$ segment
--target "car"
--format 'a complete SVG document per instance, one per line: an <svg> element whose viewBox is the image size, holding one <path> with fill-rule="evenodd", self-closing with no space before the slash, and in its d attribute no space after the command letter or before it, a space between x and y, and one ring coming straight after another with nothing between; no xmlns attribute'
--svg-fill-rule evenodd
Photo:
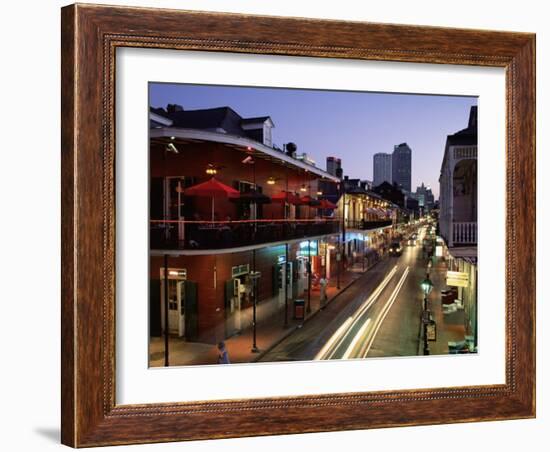
<svg viewBox="0 0 550 452"><path fill-rule="evenodd" d="M409 246L415 246L416 244L416 238L414 234L410 236L407 242Z"/></svg>
<svg viewBox="0 0 550 452"><path fill-rule="evenodd" d="M392 242L392 243L389 248L389 255L392 256L401 256L403 250L400 242Z"/></svg>

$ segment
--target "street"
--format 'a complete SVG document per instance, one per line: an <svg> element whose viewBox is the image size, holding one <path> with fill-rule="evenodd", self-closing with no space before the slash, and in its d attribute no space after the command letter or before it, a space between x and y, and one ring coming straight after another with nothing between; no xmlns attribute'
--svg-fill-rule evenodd
<svg viewBox="0 0 550 452"><path fill-rule="evenodd" d="M422 293L419 284L426 274L426 261L423 257L422 244L423 231L421 231L415 245L404 245L402 255L397 257L386 257L301 328L283 341L262 357L261 361L283 361L325 359L346 359L389 356L409 356L418 354L419 347L420 317L422 309Z"/></svg>

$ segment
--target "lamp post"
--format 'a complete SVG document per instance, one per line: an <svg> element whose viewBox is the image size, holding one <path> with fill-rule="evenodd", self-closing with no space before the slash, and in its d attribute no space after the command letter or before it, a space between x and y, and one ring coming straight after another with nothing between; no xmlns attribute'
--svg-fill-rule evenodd
<svg viewBox="0 0 550 452"><path fill-rule="evenodd" d="M423 355L430 355L429 351L427 335L427 327L429 320L429 314L427 302L428 302L428 296L433 288L433 284L429 277L429 274L426 274L426 278L420 283L420 285L424 293L423 308L422 318L423 326Z"/></svg>
<svg viewBox="0 0 550 452"><path fill-rule="evenodd" d="M258 286L259 272L256 271L256 251L254 248L253 253L253 271L251 275L252 284L253 304L253 323L252 321L253 329L253 342L251 352L254 353L259 353L260 351L257 345L257 308Z"/></svg>
<svg viewBox="0 0 550 452"><path fill-rule="evenodd" d="M253 329L253 343L251 351L253 353L259 353L259 349L257 346L256 338L257 328L257 316L258 280L260 277L260 273L256 271L256 249L252 249L252 271L250 275L252 284L253 306L253 319L252 323ZM256 171L255 160L251 154L252 150L249 146L245 151L249 154L245 159L241 160L243 164L252 166L252 171L254 195L257 196L256 177ZM254 225L252 243L255 243L257 226L257 206L255 197L254 196L252 203L254 214Z"/></svg>

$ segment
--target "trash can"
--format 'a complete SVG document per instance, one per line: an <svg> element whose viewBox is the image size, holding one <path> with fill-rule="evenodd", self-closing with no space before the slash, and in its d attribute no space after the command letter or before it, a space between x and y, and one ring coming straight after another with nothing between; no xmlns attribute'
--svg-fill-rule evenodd
<svg viewBox="0 0 550 452"><path fill-rule="evenodd" d="M304 299L295 299L294 302L294 319L298 320L302 320L304 319L305 309L305 303Z"/></svg>

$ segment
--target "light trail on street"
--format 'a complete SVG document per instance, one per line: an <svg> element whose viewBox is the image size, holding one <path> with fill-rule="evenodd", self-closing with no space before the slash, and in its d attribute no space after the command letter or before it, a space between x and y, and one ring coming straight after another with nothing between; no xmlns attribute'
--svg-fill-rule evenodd
<svg viewBox="0 0 550 452"><path fill-rule="evenodd" d="M410 230L403 241L403 250L400 255L386 256L348 289L340 295L321 312L262 357L262 361L331 360L338 359L358 359L375 357L410 356L418 354L419 335L422 305L422 292L419 285L427 271L422 239L426 237L426 227L422 225L413 231L417 236L411 239Z"/></svg>
<svg viewBox="0 0 550 452"><path fill-rule="evenodd" d="M392 269L380 284L358 309L353 316L350 316L327 342L314 359L317 360L326 359L330 359L333 357L334 353L342 344L345 339L348 332L354 328L360 320L362 316L368 310L391 280L397 271L397 265Z"/></svg>
<svg viewBox="0 0 550 452"><path fill-rule="evenodd" d="M379 329L401 290L409 273L409 266L405 267L398 281L394 286L390 286L393 290L387 298L381 296L398 271L397 264L375 290L351 317L349 317L329 340L314 359L318 360L362 358L366 357Z"/></svg>

